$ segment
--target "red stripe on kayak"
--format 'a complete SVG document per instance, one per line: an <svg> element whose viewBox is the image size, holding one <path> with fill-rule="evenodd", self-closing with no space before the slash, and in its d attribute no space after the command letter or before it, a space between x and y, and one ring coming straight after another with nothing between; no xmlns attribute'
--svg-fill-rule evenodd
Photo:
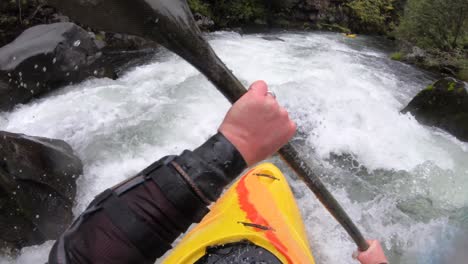
<svg viewBox="0 0 468 264"><path fill-rule="evenodd" d="M270 226L267 220L261 216L253 204L249 200L249 191L246 185L245 181L248 176L243 176L239 182L236 188L238 195L240 208L246 213L248 219L254 223L260 225L266 226ZM264 231L259 231L264 233L268 240L273 244L275 248L284 255L289 263L293 263L287 253L288 251L287 247L283 244L272 230ZM253 170L251 170L245 175L249 175Z"/></svg>

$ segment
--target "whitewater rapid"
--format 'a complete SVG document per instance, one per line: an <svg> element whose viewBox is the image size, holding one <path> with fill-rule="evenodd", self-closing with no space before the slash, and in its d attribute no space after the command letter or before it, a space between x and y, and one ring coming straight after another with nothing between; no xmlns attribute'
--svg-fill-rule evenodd
<svg viewBox="0 0 468 264"><path fill-rule="evenodd" d="M302 131L298 136L305 157L315 164L317 171L367 237L380 239L386 248L391 263L458 263L448 261L461 256L452 252L460 245L465 245L468 231L468 145L441 131L418 124L412 116L398 113L417 92L433 81L433 77L410 66L388 59L389 51L381 40L365 37L350 39L335 33L302 32L247 35L219 31L208 36L216 52L245 85L259 79L265 80L277 95L279 101L286 106ZM84 163L84 173L78 181L78 194L74 212L77 216L99 192L136 173L160 157L196 147L214 133L229 107L228 103L205 78L183 60L165 51L160 51L151 64L134 68L118 80L103 79L86 81L80 84L67 87L47 97L0 115L0 129L24 134L63 139L70 144ZM313 196L277 158L272 158L291 178L291 183L302 212L317 263L358 263L350 257L356 248L345 233L316 200ZM52 241L42 245L23 249L18 258L0 257L0 263L45 263ZM361 168L330 160L330 153L350 155Z"/></svg>

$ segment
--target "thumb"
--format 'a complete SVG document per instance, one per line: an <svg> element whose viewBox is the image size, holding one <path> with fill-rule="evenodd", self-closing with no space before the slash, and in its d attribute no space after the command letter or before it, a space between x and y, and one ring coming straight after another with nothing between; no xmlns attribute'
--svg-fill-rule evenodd
<svg viewBox="0 0 468 264"><path fill-rule="evenodd" d="M249 93L252 93L258 96L266 96L268 89L268 87L265 81L260 80L255 82L250 86L249 91Z"/></svg>
<svg viewBox="0 0 468 264"><path fill-rule="evenodd" d="M389 263L384 253L384 251L379 241L375 240L368 240L369 248L365 251L363 252L359 252L357 258L360 262L362 264L385 264Z"/></svg>

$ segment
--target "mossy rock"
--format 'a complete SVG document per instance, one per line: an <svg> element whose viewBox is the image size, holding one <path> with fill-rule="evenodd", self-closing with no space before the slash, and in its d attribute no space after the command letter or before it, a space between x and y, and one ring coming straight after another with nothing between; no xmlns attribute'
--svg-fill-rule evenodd
<svg viewBox="0 0 468 264"><path fill-rule="evenodd" d="M404 56L402 52L396 52L392 54L391 53L390 58L393 60L400 61L402 60Z"/></svg>
<svg viewBox="0 0 468 264"><path fill-rule="evenodd" d="M445 130L459 139L463 141L468 141L468 94L464 82L448 77L436 82L430 85L420 92L401 112L406 113L411 112L420 123L430 126L434 126Z"/></svg>

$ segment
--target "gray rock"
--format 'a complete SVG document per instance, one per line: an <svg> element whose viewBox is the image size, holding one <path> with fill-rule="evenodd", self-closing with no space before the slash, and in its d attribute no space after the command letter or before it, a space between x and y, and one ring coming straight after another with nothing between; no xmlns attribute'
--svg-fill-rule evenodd
<svg viewBox="0 0 468 264"><path fill-rule="evenodd" d="M459 139L463 141L468 141L468 94L464 83L453 78L449 77L439 80L422 91L401 111L405 113L411 112L420 123L430 126L434 126L445 130Z"/></svg>
<svg viewBox="0 0 468 264"><path fill-rule="evenodd" d="M63 232L73 219L72 208L76 193L76 181L82 173L82 164L79 158L74 155L71 147L65 141L16 134L0 131L0 248L18 249L22 247L42 243L47 240L55 239Z"/></svg>
<svg viewBox="0 0 468 264"><path fill-rule="evenodd" d="M74 82L79 82L86 78L97 69L93 64L99 56L99 50L88 32L72 23L57 23L48 25L39 25L26 30L14 41L0 49L0 79L9 84L9 88L0 90L0 110L10 110L15 104L26 103L32 99L42 95L59 87Z"/></svg>
<svg viewBox="0 0 468 264"><path fill-rule="evenodd" d="M157 45L153 42L136 37L124 35L119 39L115 35L107 34L109 38L92 34L72 23L56 23L52 24L35 26L25 31L14 41L0 49L0 111L8 111L18 104L28 103L32 99L37 98L63 86L80 82L89 77L95 77L99 78L106 77L116 79L119 74L125 70L126 65L138 65L147 61L153 57L154 49ZM139 63L129 64L129 62L135 60Z"/></svg>
<svg viewBox="0 0 468 264"><path fill-rule="evenodd" d="M411 52L407 54L405 60L406 60L411 63L419 62L423 61L426 57L427 56L426 52L422 49L416 46L414 46L413 48L412 46Z"/></svg>
<svg viewBox="0 0 468 264"><path fill-rule="evenodd" d="M199 13L195 13L194 16L194 18L199 28L203 30L208 30L212 29L215 25L215 22L210 18L203 15Z"/></svg>

